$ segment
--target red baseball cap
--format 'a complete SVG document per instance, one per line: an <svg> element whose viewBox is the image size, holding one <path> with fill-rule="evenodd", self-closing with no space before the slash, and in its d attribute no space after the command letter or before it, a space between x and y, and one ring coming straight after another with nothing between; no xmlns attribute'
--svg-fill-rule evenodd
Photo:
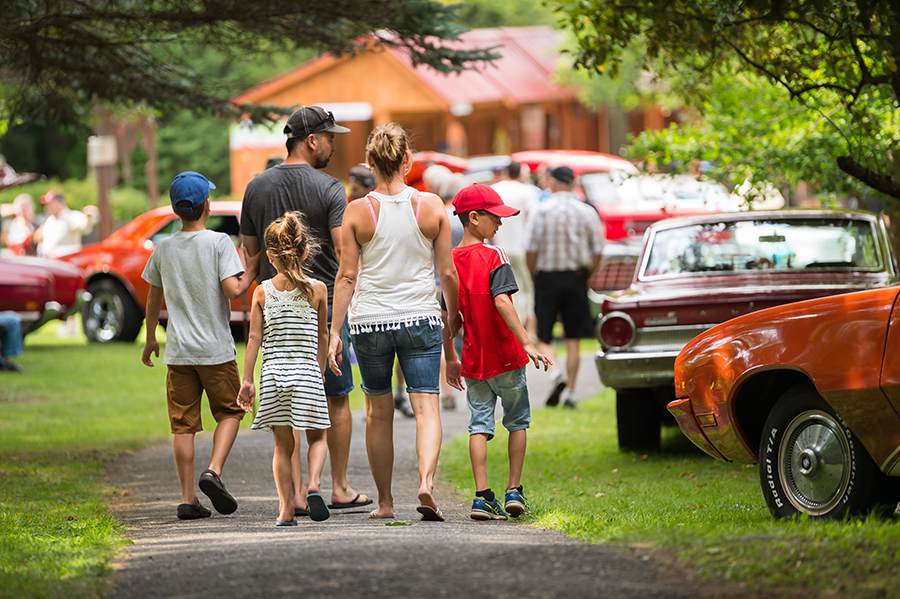
<svg viewBox="0 0 900 599"><path fill-rule="evenodd" d="M505 205L497 192L489 186L475 183L460 190L454 198L452 203L456 214L465 214L472 211L484 210L498 217L511 217L519 214L520 210Z"/></svg>

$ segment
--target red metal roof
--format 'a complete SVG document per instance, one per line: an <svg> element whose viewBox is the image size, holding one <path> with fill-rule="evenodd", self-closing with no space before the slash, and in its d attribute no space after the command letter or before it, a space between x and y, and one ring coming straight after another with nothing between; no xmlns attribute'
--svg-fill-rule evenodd
<svg viewBox="0 0 900 599"><path fill-rule="evenodd" d="M451 107L457 103L481 104L504 103L516 105L575 98L575 89L557 84L552 80L558 65L564 58L560 51L565 39L564 34L546 26L475 29L462 34L459 41L441 43L449 47L460 49L492 48L501 57L489 63L477 63L471 68L456 74L443 74L425 65L414 67L408 54L400 49L386 48L389 53ZM264 102L267 96L293 85L340 59L330 54L323 54L265 82L246 90L233 98L235 102Z"/></svg>
<svg viewBox="0 0 900 599"><path fill-rule="evenodd" d="M552 79L562 56L559 50L565 40L562 33L546 26L477 29L464 33L459 41L447 43L450 47L462 49L493 48L500 58L489 63L480 63L458 74L444 74L426 66L413 67L411 59L404 51L390 49L391 53L420 79L449 104L464 102L475 104L502 102L521 104L571 98L575 95L573 90L556 84Z"/></svg>

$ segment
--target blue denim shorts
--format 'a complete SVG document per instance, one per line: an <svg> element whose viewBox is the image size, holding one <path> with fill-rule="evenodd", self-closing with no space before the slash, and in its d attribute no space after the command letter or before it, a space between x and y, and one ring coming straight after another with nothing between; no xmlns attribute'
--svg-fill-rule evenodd
<svg viewBox="0 0 900 599"><path fill-rule="evenodd" d="M350 346L351 342L348 322L345 318L340 331L342 343L342 361L341 366L342 376L336 376L326 365L324 377L324 383L325 395L328 397L341 397L350 393L354 388L352 373L350 350ZM328 313L328 324L330 328L332 316L332 310L329 306Z"/></svg>
<svg viewBox="0 0 900 599"><path fill-rule="evenodd" d="M510 432L529 428L531 419L529 396L526 381L525 366L484 380L465 378L467 390L467 400L471 415L468 431L470 435L477 434L487 434L489 440L494 437L496 400L500 397L503 410L503 426Z"/></svg>
<svg viewBox="0 0 900 599"><path fill-rule="evenodd" d="M364 392L370 395L380 395L392 392L392 378L395 355L399 361L406 383L407 393L439 393L442 334L441 324L430 324L426 318L415 324L407 326L402 324L397 329L362 332L351 335L362 381L361 385Z"/></svg>

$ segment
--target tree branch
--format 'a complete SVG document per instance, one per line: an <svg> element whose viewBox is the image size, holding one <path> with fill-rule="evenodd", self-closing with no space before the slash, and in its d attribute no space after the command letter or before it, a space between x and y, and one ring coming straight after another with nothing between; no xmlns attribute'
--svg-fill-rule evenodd
<svg viewBox="0 0 900 599"><path fill-rule="evenodd" d="M840 169L847 174L859 180L873 188L893 198L900 199L900 182L895 181L892 177L878 173L858 163L849 156L842 156L837 158L837 164Z"/></svg>

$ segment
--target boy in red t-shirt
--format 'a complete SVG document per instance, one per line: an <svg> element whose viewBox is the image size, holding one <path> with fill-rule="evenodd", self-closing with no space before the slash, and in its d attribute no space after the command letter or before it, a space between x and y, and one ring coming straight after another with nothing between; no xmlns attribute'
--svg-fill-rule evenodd
<svg viewBox="0 0 900 599"><path fill-rule="evenodd" d="M459 275L459 309L463 319L463 347L461 364L445 331L448 382L459 389L464 388L459 377L466 377L467 399L471 414L469 451L477 493L469 516L474 519L508 519L487 483L487 442L494 437L494 413L498 395L504 408L503 425L509 432L508 448L509 474L504 506L509 515L517 517L528 509L521 480L531 415L524 368L531 359L538 368L542 363L545 370L553 365L551 359L536 351L517 315L510 296L518 290L512 269L502 248L485 244L483 240L493 238L501 224L501 218L517 215L519 210L506 206L498 194L490 187L476 183L461 190L453 200L453 205L465 228L463 239L453 251L453 260Z"/></svg>

